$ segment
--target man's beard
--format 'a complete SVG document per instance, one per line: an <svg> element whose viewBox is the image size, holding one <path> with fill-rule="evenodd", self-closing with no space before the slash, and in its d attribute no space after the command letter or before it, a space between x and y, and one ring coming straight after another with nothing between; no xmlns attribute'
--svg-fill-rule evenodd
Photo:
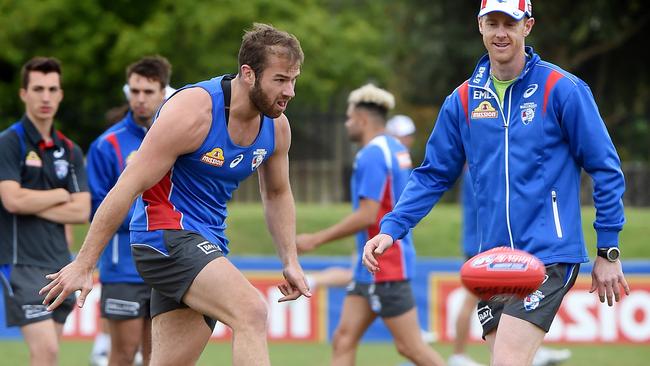
<svg viewBox="0 0 650 366"><path fill-rule="evenodd" d="M270 117L274 118L278 118L282 113L281 111L276 111L274 107L276 102L272 100L263 91L259 84L259 79L256 79L253 87L249 94L249 98L258 110L263 114Z"/></svg>

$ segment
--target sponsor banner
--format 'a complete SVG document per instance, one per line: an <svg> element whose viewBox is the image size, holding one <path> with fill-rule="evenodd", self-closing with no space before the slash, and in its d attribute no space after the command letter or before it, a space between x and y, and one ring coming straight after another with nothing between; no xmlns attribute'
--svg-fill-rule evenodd
<svg viewBox="0 0 650 366"><path fill-rule="evenodd" d="M269 321L268 338L272 341L305 342L315 342L325 340L326 336L325 328L326 318L324 311L328 307L321 301L327 297L327 289L319 289L313 292L313 296L309 299L302 297L295 301L279 303L276 301L283 296L277 287L282 281L282 275L277 272L273 273L246 271L245 275L253 285L264 297L269 307ZM95 283L94 287L87 299L83 309L75 308L66 321L63 333L64 337L77 339L88 338L93 338L98 331L99 327L101 284ZM218 321L212 336L212 340L223 341L229 341L231 336L230 328Z"/></svg>
<svg viewBox="0 0 650 366"><path fill-rule="evenodd" d="M623 295L621 301L611 307L601 303L595 293L589 293L591 286L591 277L582 273L578 278L575 285L565 296L559 311L545 340L549 342L576 343L650 343L650 277L637 275L626 276L632 292L627 296ZM453 341L455 334L455 322L465 296L465 291L462 287L457 276L446 273L429 273L430 291L430 327L436 331L441 341ZM477 313L474 312L469 338L474 341L481 341L482 330Z"/></svg>

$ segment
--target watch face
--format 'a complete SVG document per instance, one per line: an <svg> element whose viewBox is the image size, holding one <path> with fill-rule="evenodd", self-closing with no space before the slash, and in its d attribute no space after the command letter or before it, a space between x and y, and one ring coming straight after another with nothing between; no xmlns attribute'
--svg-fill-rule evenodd
<svg viewBox="0 0 650 366"><path fill-rule="evenodd" d="M611 261L615 261L619 258L620 254L620 250L617 248L609 248L607 252L607 259Z"/></svg>

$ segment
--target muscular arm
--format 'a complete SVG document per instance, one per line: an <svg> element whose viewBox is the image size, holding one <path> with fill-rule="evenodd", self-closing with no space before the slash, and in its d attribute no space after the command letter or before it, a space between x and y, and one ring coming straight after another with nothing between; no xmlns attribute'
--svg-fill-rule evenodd
<svg viewBox="0 0 650 366"><path fill-rule="evenodd" d="M289 180L288 152L290 144L290 129L286 118L283 114L276 122L276 148L274 154L259 168L259 177L260 189L265 215L266 222L280 258L285 266L290 264L297 263L297 253L295 245L295 206Z"/></svg>
<svg viewBox="0 0 650 366"><path fill-rule="evenodd" d="M311 296L298 260L295 239L295 206L290 186L288 170L288 153L291 135L287 118L283 115L275 120L276 147L274 154L259 168L259 175L260 189L267 225L272 237L278 253L284 267L283 274L288 283L278 286L285 296L278 301L285 301L295 299L302 295Z"/></svg>
<svg viewBox="0 0 650 366"><path fill-rule="evenodd" d="M198 88L191 88L180 92L164 105L156 122L147 134L138 152L119 178L116 184L106 197L96 212L79 254L73 262L57 273L47 276L52 282L42 289L39 293L48 293L44 301L46 304L55 299L47 309L53 310L71 293L78 289L82 290L77 303L82 306L88 293L92 287L92 271L104 247L123 220L136 197L159 181L172 167L178 156L194 151L199 147L207 135L211 122L211 98L205 90Z"/></svg>
<svg viewBox="0 0 650 366"><path fill-rule="evenodd" d="M48 190L37 190L22 188L19 182L11 180L5 180L0 182L0 198L5 209L10 213L17 215L31 215L36 214L44 210L67 202L71 199L70 194L67 190L60 188Z"/></svg>
<svg viewBox="0 0 650 366"><path fill-rule="evenodd" d="M55 222L63 224L78 224L87 223L90 215L90 194L87 192L78 192L70 194L71 200L68 202L53 206L36 213L36 216Z"/></svg>

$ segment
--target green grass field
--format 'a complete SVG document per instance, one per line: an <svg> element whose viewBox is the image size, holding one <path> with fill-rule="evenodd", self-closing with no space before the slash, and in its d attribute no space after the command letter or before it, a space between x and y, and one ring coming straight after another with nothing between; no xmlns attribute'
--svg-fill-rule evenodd
<svg viewBox="0 0 650 366"><path fill-rule="evenodd" d="M650 357L650 347L645 346L617 345L599 346L591 345L571 346L572 358L562 365L573 366L597 366L601 365L646 366ZM270 348L272 364L284 366L322 366L329 365L330 355L330 349L328 344L294 344L271 344ZM357 365L362 366L397 366L407 361L398 355L391 343L371 343L361 345L358 352ZM63 366L83 366L88 365L88 358L92 345L90 341L64 341L61 347L59 364ZM0 342L0 365L28 365L28 348L21 342L15 341ZM197 365L231 365L231 353L229 344L223 343L209 343ZM476 344L470 346L469 352L477 361L488 363L488 350L484 345ZM435 344L432 346L446 358L451 354L451 344Z"/></svg>

